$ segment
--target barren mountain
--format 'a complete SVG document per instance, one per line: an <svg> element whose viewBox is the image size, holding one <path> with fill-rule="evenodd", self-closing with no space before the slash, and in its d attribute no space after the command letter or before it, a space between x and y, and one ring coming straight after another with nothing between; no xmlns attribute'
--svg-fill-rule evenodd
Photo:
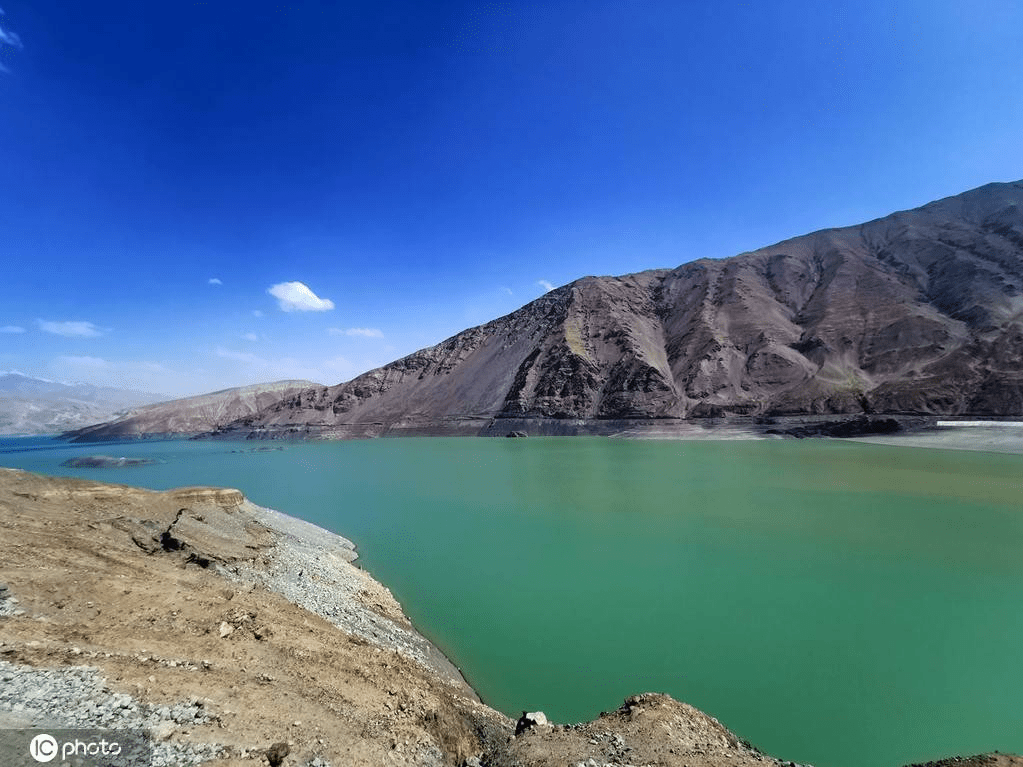
<svg viewBox="0 0 1023 767"><path fill-rule="evenodd" d="M596 429L609 420L634 419L651 422L733 414L754 416L861 413L1014 415L1023 412L1023 181L993 184L857 226L822 231L723 260L700 259L671 270L656 270L618 277L587 277L557 289L518 310L337 386L306 389L220 430L225 435L355 436L388 433L498 433L531 425L543 431L561 422L577 430Z"/></svg>
<svg viewBox="0 0 1023 767"><path fill-rule="evenodd" d="M34 434L55 433L114 418L129 408L166 399L163 395L126 390L109 387L99 387L82 383L67 384L33 377L14 372L0 374L0 434Z"/></svg>
<svg viewBox="0 0 1023 767"><path fill-rule="evenodd" d="M115 420L75 430L66 435L81 441L124 438L158 434L195 434L210 431L244 416L252 414L267 406L306 388L318 386L314 382L299 380L287 380L277 382L234 388L197 396L163 402L135 409Z"/></svg>

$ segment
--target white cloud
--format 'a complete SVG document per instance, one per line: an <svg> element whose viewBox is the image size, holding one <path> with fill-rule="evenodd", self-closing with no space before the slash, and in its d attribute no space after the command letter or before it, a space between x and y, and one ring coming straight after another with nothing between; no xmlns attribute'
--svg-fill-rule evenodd
<svg viewBox="0 0 1023 767"><path fill-rule="evenodd" d="M94 337L102 335L104 331L99 328L90 322L80 321L71 321L59 322L45 321L40 319L36 321L42 331L66 337Z"/></svg>
<svg viewBox="0 0 1023 767"><path fill-rule="evenodd" d="M241 337L246 340L254 342L259 340L258 334L253 333L246 333Z"/></svg>
<svg viewBox="0 0 1023 767"><path fill-rule="evenodd" d="M553 290L554 286L550 282L546 280L538 280L537 284L543 288L545 292L549 292Z"/></svg>
<svg viewBox="0 0 1023 767"><path fill-rule="evenodd" d="M510 288L506 287L502 287L502 291L509 296L513 296L514 294L512 290Z"/></svg>
<svg viewBox="0 0 1023 767"><path fill-rule="evenodd" d="M372 338L382 338L384 335L381 330L374 328L348 328L344 329L331 327L333 328L328 328L328 332L333 335L337 335L354 336Z"/></svg>
<svg viewBox="0 0 1023 767"><path fill-rule="evenodd" d="M319 365L292 357L264 357L251 353L241 352L219 346L214 349L215 356L231 362L230 376L223 386L230 387L252 383L291 379L302 379L318 382L329 381L334 382L337 377L337 369L347 370L353 367L343 358L338 357Z"/></svg>
<svg viewBox="0 0 1023 767"><path fill-rule="evenodd" d="M334 303L328 299L323 299L314 294L304 283L295 281L276 284L269 288L267 292L277 298L280 308L285 312L298 311L325 311L334 309Z"/></svg>
<svg viewBox="0 0 1023 767"><path fill-rule="evenodd" d="M12 334L25 333L25 328L18 326L9 325L0 327L0 333Z"/></svg>
<svg viewBox="0 0 1023 767"><path fill-rule="evenodd" d="M85 368L90 370L100 368L106 368L108 364L105 359L91 356L62 356L57 358L57 362L72 368L79 369Z"/></svg>
<svg viewBox="0 0 1023 767"><path fill-rule="evenodd" d="M0 44L7 44L19 49L23 49L23 45L18 35L13 32L8 32L1 28L0 29Z"/></svg>
<svg viewBox="0 0 1023 767"><path fill-rule="evenodd" d="M20 37L14 32L6 30L0 26L0 47L7 45L20 50L24 47ZM0 71L5 72L11 72L8 68L0 64ZM2 9L0 9L0 16L4 15Z"/></svg>
<svg viewBox="0 0 1023 767"><path fill-rule="evenodd" d="M261 317L263 316L263 312L261 310L255 309L256 310L252 310L252 315L255 317Z"/></svg>
<svg viewBox="0 0 1023 767"><path fill-rule="evenodd" d="M219 357L252 365L262 365L266 364L266 360L252 353L238 352L217 346L214 353Z"/></svg>
<svg viewBox="0 0 1023 767"><path fill-rule="evenodd" d="M211 285L215 286L219 286L223 284L221 280L219 278L213 277L208 280L208 284Z"/></svg>
<svg viewBox="0 0 1023 767"><path fill-rule="evenodd" d="M321 363L324 373L319 379L329 381L332 383L348 380L364 371L365 368L360 368L351 361L341 355L333 358L325 360Z"/></svg>
<svg viewBox="0 0 1023 767"><path fill-rule="evenodd" d="M324 374L324 369L295 358L286 357L274 362L274 368L275 374L265 380L303 379L315 382L322 382L330 380L330 376Z"/></svg>
<svg viewBox="0 0 1023 767"><path fill-rule="evenodd" d="M137 391L161 393L169 396L186 391L193 385L197 376L195 371L183 372L170 369L160 362L141 360L111 360L90 356L68 356L55 357L47 366L51 374L57 380L86 382L98 386L109 386Z"/></svg>
<svg viewBox="0 0 1023 767"><path fill-rule="evenodd" d="M336 356L336 357L326 360L322 363L324 367L333 370L348 370L352 368L353 363L343 356Z"/></svg>

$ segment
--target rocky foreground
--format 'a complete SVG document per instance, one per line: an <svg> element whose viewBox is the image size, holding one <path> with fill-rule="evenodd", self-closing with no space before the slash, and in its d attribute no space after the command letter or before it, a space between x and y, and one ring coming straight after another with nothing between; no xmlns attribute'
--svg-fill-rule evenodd
<svg viewBox="0 0 1023 767"><path fill-rule="evenodd" d="M315 526L251 504L237 490L190 488L161 492L0 469L0 726L144 728L157 744L154 766L208 764L223 765L492 765L496 767L646 765L709 767L788 764L757 752L712 718L663 694L631 696L620 708L584 725L552 725L539 713L515 721L484 705L445 657L416 632L389 591L351 563L356 557L352 543ZM993 755L942 763L1023 767L1021 757Z"/></svg>

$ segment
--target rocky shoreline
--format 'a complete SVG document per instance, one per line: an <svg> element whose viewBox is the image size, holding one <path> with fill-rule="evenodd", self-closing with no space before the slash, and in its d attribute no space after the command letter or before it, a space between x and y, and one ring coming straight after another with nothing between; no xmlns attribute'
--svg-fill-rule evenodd
<svg viewBox="0 0 1023 767"><path fill-rule="evenodd" d="M518 767L621 767L651 765L703 767L792 765L760 753L712 718L665 695L650 693L629 697L621 707L585 724L559 725L536 713L514 720L482 704L455 667L412 626L388 590L352 564L357 555L350 541L306 522L252 504L237 490L190 488L161 492L0 469L0 727L78 727L139 728L155 742L154 767L207 764L237 767L271 764L308 767L373 764ZM1023 767L1023 758L996 755L957 764Z"/></svg>
<svg viewBox="0 0 1023 767"><path fill-rule="evenodd" d="M462 416L439 419L421 419L407 418L392 422L355 422L351 423L254 426L242 427L235 425L209 432L189 435L197 439L247 440L306 439L360 439L384 437L429 437L434 436L501 437L524 434L530 436L595 436L644 439L704 439L782 437L855 436L875 433L914 432L933 428L938 418L931 416L892 414L826 414L762 416L727 415L699 418L586 418L487 417ZM78 432L66 434L76 442L85 440Z"/></svg>
<svg viewBox="0 0 1023 767"><path fill-rule="evenodd" d="M260 444L277 441L330 440L423 437L501 437L600 436L609 438L683 440L836 438L904 446L1023 453L1023 429L1016 428L1019 416L985 417L981 420L971 415L945 416L891 413L750 416L734 415L699 418L572 419L568 418L491 418L467 416L428 420L405 419L395 422L340 423L328 426L311 423L286 426L254 426L243 429L234 427L205 432L143 434L133 433L101 435L70 432L62 436L74 442L104 442L109 440L192 439L251 441ZM251 448L256 451L275 449L266 446Z"/></svg>
<svg viewBox="0 0 1023 767"><path fill-rule="evenodd" d="M484 707L453 665L413 628L388 590L351 563L357 558L351 542L300 520L251 504L238 491L195 487L159 493L106 484L44 477L5 468L0 471L0 577L5 585L0 602L0 726L141 728L157 742L155 765L258 765L272 743L289 743L289 765L369 764L386 755L396 764L453 764L484 747L478 736L462 744L463 734L510 731L508 719ZM457 735L447 742L432 735L445 726Z"/></svg>
<svg viewBox="0 0 1023 767"><path fill-rule="evenodd" d="M764 417L734 416L698 419L623 419L590 420L578 419L459 419L442 423L350 424L328 428L312 426L281 428L258 428L246 432L224 431L193 435L194 439L251 440L257 441L294 440L332 440L421 437L551 437L595 436L619 439L674 440L803 439L833 438L897 446L1015 453L1023 453L1023 429L1018 416L980 419L973 416L944 417L896 414L864 414L845 416L826 414Z"/></svg>

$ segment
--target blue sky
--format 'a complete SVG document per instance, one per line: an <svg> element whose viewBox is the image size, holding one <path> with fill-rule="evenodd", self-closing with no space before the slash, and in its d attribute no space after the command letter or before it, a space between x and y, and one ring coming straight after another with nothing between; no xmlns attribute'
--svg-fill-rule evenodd
<svg viewBox="0 0 1023 767"><path fill-rule="evenodd" d="M663 0L544 2L278 2L72 3L53 0L0 0L0 369L180 395L293 376L334 383L520 307L553 286L590 274L618 274L731 255L820 228L853 224L984 184L1023 178L1023 5L1014 0L692 2Z"/></svg>

